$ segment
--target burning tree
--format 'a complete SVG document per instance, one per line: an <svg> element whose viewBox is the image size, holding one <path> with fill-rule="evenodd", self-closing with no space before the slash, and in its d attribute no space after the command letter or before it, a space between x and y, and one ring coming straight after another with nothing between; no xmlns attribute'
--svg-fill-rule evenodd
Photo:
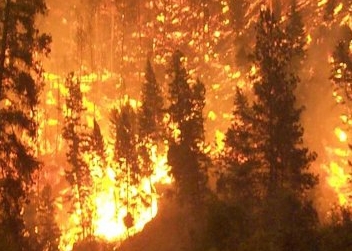
<svg viewBox="0 0 352 251"><path fill-rule="evenodd" d="M118 109L116 108L111 111L111 116L110 120L112 125L113 131L112 131L114 139L114 158L118 165L116 172L118 175L116 180L121 187L123 201L121 202L127 207L127 214L125 220L125 224L127 229L133 226L133 222L134 198L136 195L131 190L131 186L138 186L140 179L140 170L138 161L137 140L137 116L133 108L128 101Z"/></svg>
<svg viewBox="0 0 352 251"><path fill-rule="evenodd" d="M0 146L0 244L2 249L11 250L32 250L33 246L28 237L22 211L28 200L29 190L33 183L33 175L39 168L40 164L35 156L35 152L33 147L37 129L36 116L36 107L39 102L39 94L42 87L42 74L43 70L39 61L39 54L47 54L49 50L49 44L51 39L48 35L40 33L35 22L37 16L46 13L47 9L44 1L17 1L7 0L0 3L1 14L0 27Z"/></svg>
<svg viewBox="0 0 352 251"><path fill-rule="evenodd" d="M63 138L67 141L68 150L66 154L68 163L70 164L70 169L66 170L66 179L72 187L73 192L70 197L75 211L79 211L81 230L81 237L84 238L92 234L91 224L92 222L92 213L90 205L91 203L89 197L91 193L91 177L88 163L84 160L84 155L89 149L89 138L85 130L85 126L82 120L82 114L85 110L82 101L82 93L80 89L80 83L78 79L74 77L74 73L70 73L66 80L66 86L68 90L68 95L66 99L66 107L65 122L63 130Z"/></svg>
<svg viewBox="0 0 352 251"><path fill-rule="evenodd" d="M165 137L165 128L163 123L164 113L164 104L161 87L157 81L150 60L147 61L145 76L145 81L142 87L141 107L140 107L138 112L139 136L139 154L142 160L142 175L149 178L149 182L152 190L152 185L151 176L153 172L153 164L151 159L152 153L152 147L157 147L159 152Z"/></svg>

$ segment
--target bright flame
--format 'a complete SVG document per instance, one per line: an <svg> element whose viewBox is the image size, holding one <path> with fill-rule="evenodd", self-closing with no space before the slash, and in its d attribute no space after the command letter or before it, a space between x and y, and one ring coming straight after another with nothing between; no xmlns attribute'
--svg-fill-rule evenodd
<svg viewBox="0 0 352 251"><path fill-rule="evenodd" d="M123 175L114 159L114 144L107 144L105 150L106 160L102 160L96 153L87 153L84 157L89 166L92 183L87 206L91 212L91 234L97 238L118 243L142 230L147 223L155 217L158 211L158 200L160 196L156 189L156 184L170 184L174 181L170 175L170 168L167 164L167 153L168 149L167 142L159 146L149 143L147 146L151 163L149 176L140 176L137 184L130 184L120 179ZM40 145L38 146L40 154L51 155L59 151L66 151L61 137L49 138L53 131L60 135L65 111L65 98L68 94L64 79L54 74L47 73L44 78L48 83L48 88L43 92L45 100L45 109L39 110L38 121L40 126L38 133ZM64 203L64 197L75 195L72 188L61 189L57 210L61 224L60 251L71 251L75 242L83 239L81 223L82 213L78 204L73 205L69 213L67 207L71 206ZM100 108L101 102L97 104L92 99L92 82L108 80L111 73L106 73L98 78L98 74L80 75L81 87L83 94L83 104L86 110L82 119L86 125L88 130L92 130L94 119L99 120L107 114ZM140 102L124 95L120 101L108 103L108 107L103 107L108 111L112 108L128 102L134 109L138 109ZM109 127L102 123L101 131L104 136L109 135ZM59 175L63 177L65 172L61 170ZM109 137L106 142L114 142Z"/></svg>
<svg viewBox="0 0 352 251"><path fill-rule="evenodd" d="M345 173L344 169L335 162L331 162L329 168L329 176L327 179L328 184L334 189L338 197L339 203L341 205L346 205L348 202L348 194L345 193L345 189L348 184L349 176L349 175Z"/></svg>
<svg viewBox="0 0 352 251"><path fill-rule="evenodd" d="M329 186L333 189L336 194L338 199L339 205L344 206L350 204L349 197L350 197L349 190L349 182L351 175L346 172L344 166L349 165L347 160L349 156L349 150L346 145L346 148L344 149L336 147L331 149L327 148L329 155L331 159L329 166L323 166L327 173L327 177L326 179ZM342 143L346 143L348 139L347 133L337 126L334 131L334 132L338 140Z"/></svg>
<svg viewBox="0 0 352 251"><path fill-rule="evenodd" d="M335 8L334 11L334 15L336 15L341 11L343 7L343 3L339 3Z"/></svg>
<svg viewBox="0 0 352 251"><path fill-rule="evenodd" d="M147 223L155 217L158 211L157 201L159 197L155 188L155 184L159 183L166 184L171 184L173 180L169 173L170 168L167 164L167 146L164 146L163 153L159 151L156 145L150 145L151 158L152 164L152 172L151 176L142 178L139 184L135 185L130 184L128 190L124 187L117 184L118 174L110 167L99 166L99 161L91 161L91 171L95 192L90 195L93 213L92 224L94 236L98 237L107 241L121 242L129 236L133 235L141 231ZM75 242L80 239L79 235L81 231L80 226L80 212L77 206L74 211L70 216L68 223L65 228L61 240L60 249L66 251L71 250ZM127 228L125 221L130 211L133 221L133 225ZM133 210L125 203L128 196L130 201L131 200L129 204L134 204ZM112 149L107 149L107 153L112 152ZM108 166L112 158L108 161Z"/></svg>
<svg viewBox="0 0 352 251"><path fill-rule="evenodd" d="M337 127L334 131L336 136L337 136L340 142L346 142L347 140L347 136L346 132L344 132L341 128Z"/></svg>

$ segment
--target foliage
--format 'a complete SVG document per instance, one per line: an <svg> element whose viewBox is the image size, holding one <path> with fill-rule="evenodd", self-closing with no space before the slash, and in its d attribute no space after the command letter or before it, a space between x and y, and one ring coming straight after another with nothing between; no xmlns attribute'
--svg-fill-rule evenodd
<svg viewBox="0 0 352 251"><path fill-rule="evenodd" d="M47 34L40 33L36 25L36 17L46 13L47 9L44 1L15 1L7 0L1 2L0 39L0 246L7 250L32 250L34 244L26 235L26 228L22 211L28 201L29 189L33 183L33 174L39 169L40 163L36 158L33 147L37 131L36 114L36 107L39 103L39 95L42 88L42 68L37 55L46 55L50 51L49 46L51 39Z"/></svg>
<svg viewBox="0 0 352 251"><path fill-rule="evenodd" d="M345 102L351 103L352 98L352 91L351 87L352 79L352 65L351 54L349 50L349 45L350 41L340 40L336 46L333 54L333 58L331 78L335 86L336 90L342 94Z"/></svg>
<svg viewBox="0 0 352 251"><path fill-rule="evenodd" d="M90 144L91 150L97 154L104 163L105 161L105 156L106 158L105 149L105 144L102 133L101 132L100 127L96 119L94 119L93 124L93 130L90 136Z"/></svg>
<svg viewBox="0 0 352 251"><path fill-rule="evenodd" d="M352 245L351 240L352 221L351 214L351 208L347 207L337 207L331 211L331 217L330 221L322 226L319 230L320 243L321 251L329 251L338 250L345 251L350 250Z"/></svg>
<svg viewBox="0 0 352 251"><path fill-rule="evenodd" d="M137 114L133 108L128 101L122 104L120 108L115 108L111 111L110 120L112 127L112 133L114 141L114 159L118 164L116 172L118 174L116 178L117 185L127 192L126 200L121 202L127 205L127 214L123 221L128 229L133 225L133 205L131 202L131 196L138 196L138 194L132 194L130 188L131 184L135 186L139 184L141 177L141 169L139 165L137 141Z"/></svg>
<svg viewBox="0 0 352 251"><path fill-rule="evenodd" d="M162 91L160 86L156 79L150 60L147 60L145 75L145 81L142 87L141 105L139 113L139 133L142 138L149 138L154 141L159 140L163 137L162 133L163 129L163 124L162 122L164 114L163 109L164 104L163 100Z"/></svg>
<svg viewBox="0 0 352 251"><path fill-rule="evenodd" d="M91 234L91 223L92 213L89 207L89 196L91 193L91 177L88 163L84 160L84 155L89 149L89 137L85 130L85 125L81 118L82 114L85 110L82 100L82 93L80 89L80 83L78 79L74 77L74 73L70 73L66 80L66 86L69 92L66 101L66 108L65 121L63 129L63 138L67 141L68 150L66 154L67 161L70 165L70 169L66 170L66 179L72 187L73 193L71 198L72 202L72 205L78 204L79 210L82 212L80 222L81 225L83 238Z"/></svg>
<svg viewBox="0 0 352 251"><path fill-rule="evenodd" d="M124 173L128 180L127 182L130 182L134 184L138 183L139 177L140 172L138 163L137 140L137 117L136 113L131 105L127 102L120 107L120 109L115 108L111 111L111 115L110 119L112 127L112 132L114 139L115 150L114 155L115 160L119 163L122 172Z"/></svg>
<svg viewBox="0 0 352 251"><path fill-rule="evenodd" d="M296 0L292 0L290 8L289 16L285 30L285 34L287 38L288 42L288 46L291 59L290 58L291 63L290 68L295 71L299 70L303 63L303 61L306 57L307 50L306 43L306 36L305 27L303 22L301 13L298 9L297 2Z"/></svg>
<svg viewBox="0 0 352 251"><path fill-rule="evenodd" d="M38 212L37 220L38 218L38 225L37 230L38 236L38 240L40 248L39 250L48 251L59 251L59 246L60 230L55 219L56 212L55 207L54 200L52 197L52 190L50 185L45 185L42 190L39 199Z"/></svg>
<svg viewBox="0 0 352 251"><path fill-rule="evenodd" d="M172 173L175 178L177 189L177 194L181 202L186 202L187 204L191 202L195 205L199 205L203 199L206 189L206 169L209 164L209 159L204 153L202 149L204 145L204 121L202 113L205 105L205 89L204 84L198 81L192 86L186 69L183 63L184 57L181 51L175 51L172 57L170 68L168 73L172 80L169 84L169 106L168 110L171 118L171 123L177 128L172 128L171 135L178 131L177 135L171 136L169 141L168 162L172 168Z"/></svg>
<svg viewBox="0 0 352 251"><path fill-rule="evenodd" d="M263 167L267 170L268 194L286 186L299 194L314 187L317 181L316 178L309 170L310 163L316 158L315 153L310 153L307 148L303 147L303 129L300 123L300 116L303 108L296 108L294 91L299 80L293 71L289 68L290 57L291 53L286 53L292 49L285 44L285 35L276 20L274 19L269 10L261 11L257 29L257 41L255 51L255 61L259 70L253 81L254 88L254 92L257 98L253 106L256 118L255 124L255 129L261 136L258 141L258 148L263 154Z"/></svg>

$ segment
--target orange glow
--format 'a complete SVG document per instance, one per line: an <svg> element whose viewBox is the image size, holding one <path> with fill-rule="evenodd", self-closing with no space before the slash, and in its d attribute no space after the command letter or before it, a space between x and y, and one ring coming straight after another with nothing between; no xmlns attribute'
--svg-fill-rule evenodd
<svg viewBox="0 0 352 251"><path fill-rule="evenodd" d="M99 166L99 158L90 162L91 175L93 180L93 187L95 187L95 192L90 195L91 205L93 212L92 224L94 236L101 238L107 241L122 241L128 237L141 231L147 223L155 217L158 211L157 202L159 197L154 186L158 183L167 184L172 184L172 178L169 174L169 168L167 165L167 147L165 147L163 153L159 152L156 145L150 145L152 168L152 176L142 178L139 184L135 185L130 184L128 192L125 187L118 184L117 174L109 165L115 165L112 162L112 157L108 157L108 167ZM66 251L72 250L73 245L79 238L81 230L80 225L80 212L77 206L73 213L71 213L69 218L62 230L63 234L61 238L60 249ZM129 211L128 206L125 202L127 196L132 200L135 205L133 211L133 227L127 228L124 221ZM150 203L142 202L141 196ZM106 153L112 152L112 149L108 149Z"/></svg>
<svg viewBox="0 0 352 251"><path fill-rule="evenodd" d="M161 148L149 143L148 147L151 161L151 175L147 177L140 177L138 184L129 184L127 189L126 183L121 182L121 174L118 165L114 159L114 148L108 126L101 122L101 129L107 144L105 151L106 161L102 159L94 153L88 153L84 155L85 160L89 165L92 190L88 197L89 209L92 213L91 225L92 233L95 237L108 241L120 242L142 230L145 225L156 216L158 209L158 200L160 196L155 188L155 184L170 184L174 181L170 175L170 168L167 164L167 141L163 144ZM59 151L65 151L66 146L60 138L56 139L56 144L47 139L52 131L61 130L64 115L67 111L65 101L68 91L65 86L64 79L54 74L47 73L45 78L51 88L44 92L46 111L40 109L38 116L40 127L38 131L40 153L49 155ZM72 250L74 243L82 239L81 216L80 206L76 203L67 215L70 206L65 204L63 198L69 195L75 195L72 188L61 189L60 195L57 200L58 217L61 218L61 229L60 250L65 251ZM83 104L86 110L82 119L89 131L93 129L94 119L102 119L107 113L92 100L92 83L98 80L96 74L89 74L80 77L83 99ZM107 110L128 103L134 110L140 106L140 102L124 95L122 99L108 104ZM129 213L133 220L131 226L126 227L126 217ZM62 180L64 175L63 169L60 173ZM61 108L57 109L59 104Z"/></svg>
<svg viewBox="0 0 352 251"><path fill-rule="evenodd" d="M320 1L319 1L317 5L319 6L317 7L320 7L324 5L329 1L327 0L322 0Z"/></svg>
<svg viewBox="0 0 352 251"><path fill-rule="evenodd" d="M343 7L343 3L339 3L335 8L334 11L334 15L336 15L341 11Z"/></svg>
<svg viewBox="0 0 352 251"><path fill-rule="evenodd" d="M340 166L335 162L331 162L329 167L328 169L328 173L329 177L327 179L328 184L334 189L338 197L339 203L341 205L346 205L349 201L349 196L345 191L346 187L348 186L348 182L350 175L346 174L343 168Z"/></svg>
<svg viewBox="0 0 352 251"><path fill-rule="evenodd" d="M307 37L307 42L308 46L312 41L312 38L310 34L308 34Z"/></svg>
<svg viewBox="0 0 352 251"><path fill-rule="evenodd" d="M331 160L328 166L323 166L327 173L327 177L326 180L328 185L333 189L337 196L338 202L340 206L350 205L350 201L349 199L350 195L349 182L351 175L347 172L345 168L348 164L347 160L349 157L349 150L347 144L346 144L344 148L330 148L332 149L327 148ZM340 143L347 143L348 138L347 133L337 126L334 131L334 133Z"/></svg>

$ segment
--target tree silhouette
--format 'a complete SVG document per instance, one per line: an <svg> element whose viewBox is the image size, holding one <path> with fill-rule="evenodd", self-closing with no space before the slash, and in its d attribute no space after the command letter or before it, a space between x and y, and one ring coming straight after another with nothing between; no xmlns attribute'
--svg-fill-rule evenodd
<svg viewBox="0 0 352 251"><path fill-rule="evenodd" d="M40 33L35 22L37 16L46 13L47 9L44 1L17 1L7 0L1 2L0 39L0 247L5 250L31 250L34 246L26 235L26 228L22 213L25 203L29 202L28 197L30 188L33 183L33 174L39 169L40 163L36 158L33 147L37 129L36 116L37 112L36 107L39 103L39 94L42 87L42 74L43 70L40 63L35 55L46 55L49 51L50 36Z"/></svg>
<svg viewBox="0 0 352 251"><path fill-rule="evenodd" d="M80 89L80 82L71 72L66 79L66 86L69 92L66 101L66 106L65 123L63 129L63 137L66 141L68 148L68 150L66 154L68 163L70 164L70 169L66 170L66 178L70 185L72 186L73 192L71 199L73 205L78 204L77 210L81 211L81 217L80 222L82 230L82 237L84 238L91 234L91 223L92 215L91 208L89 208L89 197L91 193L91 178L88 163L84 160L84 155L89 149L89 136L84 132L85 126L81 118L82 114L85 110L82 100L82 93Z"/></svg>
<svg viewBox="0 0 352 251"><path fill-rule="evenodd" d="M51 251L59 251L59 245L60 231L59 227L56 222L55 218L56 212L54 204L54 200L52 197L52 190L50 185L45 185L42 190L39 197L38 214L37 212L38 225L37 230L38 234L38 238L40 250Z"/></svg>
<svg viewBox="0 0 352 251"><path fill-rule="evenodd" d="M175 125L176 129L173 129L180 132L175 136L171 136L169 142L168 161L172 168L172 173L175 179L177 190L177 194L181 202L192 203L198 206L202 201L205 192L206 176L205 165L207 158L203 153L201 147L204 142L204 122L202 113L205 103L205 87L199 80L191 87L190 80L187 71L182 62L184 58L180 51L175 51L172 57L171 65L169 70L169 74L172 78L169 84L169 102L170 104L168 109L172 123ZM170 134L175 134L174 130Z"/></svg>
<svg viewBox="0 0 352 251"><path fill-rule="evenodd" d="M280 250L284 247L288 249L310 250L311 246L315 243L313 230L316 223L316 213L310 202L306 197L306 193L317 184L317 177L309 170L310 164L315 160L316 155L303 146L303 128L299 121L303 108L296 105L296 98L294 92L300 79L290 66L293 46L284 42L288 39L270 9L262 9L257 24L257 34L254 58L258 70L252 81L254 88L255 100L253 105L255 120L253 124L256 132L256 143L261 159L261 165L263 177L264 191L261 221L258 234L259 238L270 239L270 243Z"/></svg>

